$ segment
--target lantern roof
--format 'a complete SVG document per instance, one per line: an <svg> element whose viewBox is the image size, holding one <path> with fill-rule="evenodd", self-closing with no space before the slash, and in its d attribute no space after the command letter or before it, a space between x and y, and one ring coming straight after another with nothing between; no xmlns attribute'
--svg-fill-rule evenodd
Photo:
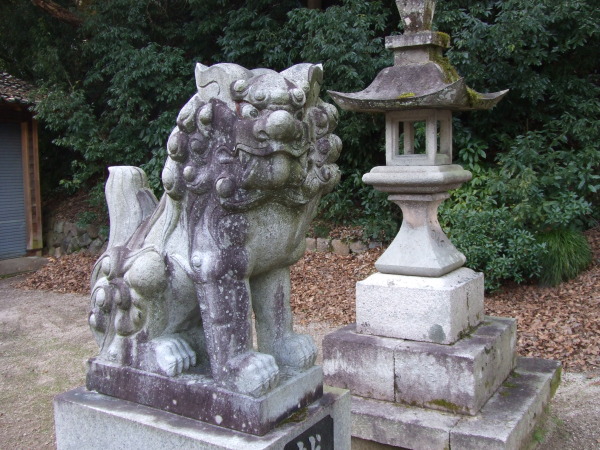
<svg viewBox="0 0 600 450"><path fill-rule="evenodd" d="M366 112L382 112L421 109L441 109L461 111L468 110L487 110L496 105L506 94L508 90L492 93L480 93L468 87L463 79L442 52L450 45L450 38L447 34L431 30L436 0L396 0L401 19L406 27L403 35L387 36L385 46L394 52L394 66L383 69L369 86L362 91L354 93L329 92L333 99L342 109Z"/></svg>

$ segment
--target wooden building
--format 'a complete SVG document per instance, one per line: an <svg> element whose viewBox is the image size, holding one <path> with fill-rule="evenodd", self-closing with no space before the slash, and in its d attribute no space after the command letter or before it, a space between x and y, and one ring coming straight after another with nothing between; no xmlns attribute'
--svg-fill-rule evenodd
<svg viewBox="0 0 600 450"><path fill-rule="evenodd" d="M40 255L43 247L40 185L39 180L38 132L37 123L30 110L33 102L30 95L31 86L24 82L8 74L0 72L0 260L24 256Z"/></svg>

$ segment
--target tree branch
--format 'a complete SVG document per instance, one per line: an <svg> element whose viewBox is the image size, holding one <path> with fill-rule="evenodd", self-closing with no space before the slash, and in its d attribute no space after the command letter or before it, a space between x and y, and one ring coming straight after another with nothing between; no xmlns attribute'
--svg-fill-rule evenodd
<svg viewBox="0 0 600 450"><path fill-rule="evenodd" d="M50 0L31 0L34 5L42 9L55 18L61 21L69 24L76 27L80 26L83 22L82 18L65 8Z"/></svg>

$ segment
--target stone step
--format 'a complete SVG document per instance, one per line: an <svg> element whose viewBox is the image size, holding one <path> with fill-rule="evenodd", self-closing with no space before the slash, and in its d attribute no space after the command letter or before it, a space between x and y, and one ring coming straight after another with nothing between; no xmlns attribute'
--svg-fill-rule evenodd
<svg viewBox="0 0 600 450"><path fill-rule="evenodd" d="M476 416L466 416L355 396L352 400L352 425L353 447L364 449L384 449L395 448L439 450L445 449L460 450L514 450L523 448L530 443L534 429L560 382L561 367L559 362L532 358L519 358L516 368L498 390L483 407Z"/></svg>
<svg viewBox="0 0 600 450"><path fill-rule="evenodd" d="M323 342L323 367L326 384L351 390L354 395L457 413L475 415L511 372L515 364L516 325L514 319L486 317L484 322L470 334L453 345L446 345L389 338L357 333L352 325L348 326L326 336Z"/></svg>

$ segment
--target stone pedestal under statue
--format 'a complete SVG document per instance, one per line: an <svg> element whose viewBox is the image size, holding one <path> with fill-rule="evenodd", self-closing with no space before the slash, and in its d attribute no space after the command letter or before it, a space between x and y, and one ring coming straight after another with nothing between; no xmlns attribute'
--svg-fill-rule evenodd
<svg viewBox="0 0 600 450"><path fill-rule="evenodd" d="M164 450L173 449L224 450L259 450L338 449L345 450L350 448L350 395L348 391L334 388L326 388L322 397L296 413L262 436L258 436L229 429L117 398L79 388L59 395L54 402L57 448L63 450L79 450L83 448L91 450L124 449Z"/></svg>

